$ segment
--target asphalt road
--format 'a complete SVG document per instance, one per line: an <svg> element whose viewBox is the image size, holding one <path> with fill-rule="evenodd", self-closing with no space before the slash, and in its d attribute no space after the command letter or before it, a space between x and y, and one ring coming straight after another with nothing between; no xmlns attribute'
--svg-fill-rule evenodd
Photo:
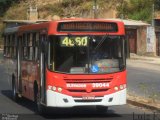
<svg viewBox="0 0 160 120"><path fill-rule="evenodd" d="M127 68L128 74L127 78L128 82L128 91L130 94L137 95L141 96L145 98L151 98L155 100L155 99L160 101L160 64L157 64L147 63L147 61L143 60L128 60L127 63Z"/></svg>
<svg viewBox="0 0 160 120"><path fill-rule="evenodd" d="M0 64L0 113L2 114L0 117L2 120L6 117L16 118L17 116L18 120L24 119L26 120L31 119L35 120L34 119L42 120L40 119L60 119L58 120L67 119L75 119L80 120L85 119L90 120L88 119L95 120L101 120L105 119L110 120L133 120L133 113L135 113L135 120L139 120L138 117L138 115L143 115L144 113L148 114L152 114L152 111L145 110L140 108L129 105L118 106L110 107L109 108L108 112L101 114L103 113L97 113L94 107L85 107L81 108L79 107L68 109L53 109L49 111L51 112L52 110L52 114L43 116L36 114L36 108L34 103L26 99L24 99L18 103L15 103L11 98L11 84L6 72L5 68L3 64ZM130 68L129 68L129 72L131 70L133 73L134 69ZM142 78L145 79L147 78Z"/></svg>

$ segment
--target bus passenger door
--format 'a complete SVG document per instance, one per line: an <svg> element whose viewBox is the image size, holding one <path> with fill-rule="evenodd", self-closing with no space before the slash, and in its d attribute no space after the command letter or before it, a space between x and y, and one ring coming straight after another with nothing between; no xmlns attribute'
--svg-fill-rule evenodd
<svg viewBox="0 0 160 120"><path fill-rule="evenodd" d="M46 66L46 57L45 59L46 55L46 51L47 39L46 35L42 34L44 35L40 35L40 39L41 37L40 42L40 98L42 103L45 103L46 101L46 86L45 88L46 84L45 78Z"/></svg>

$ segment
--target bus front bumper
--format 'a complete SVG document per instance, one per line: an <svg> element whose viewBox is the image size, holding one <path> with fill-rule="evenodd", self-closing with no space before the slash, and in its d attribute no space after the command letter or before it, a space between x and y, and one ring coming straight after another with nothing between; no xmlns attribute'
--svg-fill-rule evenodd
<svg viewBox="0 0 160 120"><path fill-rule="evenodd" d="M49 90L47 90L47 101L46 106L49 107L65 107L63 108L67 107L82 106L92 106L97 105L104 106L121 105L126 104L126 89L123 89L123 90L116 92L112 94L106 95L103 97L97 97L93 100L84 100L81 98L75 98L71 96L66 95L56 92Z"/></svg>

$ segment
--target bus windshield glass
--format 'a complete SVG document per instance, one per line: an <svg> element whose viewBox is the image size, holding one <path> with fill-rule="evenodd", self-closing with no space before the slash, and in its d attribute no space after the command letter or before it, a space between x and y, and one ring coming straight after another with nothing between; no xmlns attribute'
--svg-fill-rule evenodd
<svg viewBox="0 0 160 120"><path fill-rule="evenodd" d="M124 40L122 36L110 36L106 35L100 36L79 36L68 35L64 36L50 36L49 40L48 49L48 68L52 71L63 73L72 74L99 74L112 73L121 71L125 69L125 65L124 44Z"/></svg>

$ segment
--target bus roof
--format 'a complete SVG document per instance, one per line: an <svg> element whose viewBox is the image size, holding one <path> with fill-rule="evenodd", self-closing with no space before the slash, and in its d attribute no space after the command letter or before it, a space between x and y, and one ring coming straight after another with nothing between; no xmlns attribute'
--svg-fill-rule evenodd
<svg viewBox="0 0 160 120"><path fill-rule="evenodd" d="M8 28L4 29L4 34L9 34L18 32L19 27L11 27L13 28Z"/></svg>
<svg viewBox="0 0 160 120"><path fill-rule="evenodd" d="M84 33L79 31L77 32L72 31L68 32L58 32L57 30L59 22L60 23L75 22L101 22L108 23L106 22L110 23L108 22L112 23L116 23L119 29L118 28L118 33L113 33L116 34L124 34L124 23L121 21L114 20L100 19L90 19L74 18L67 19L69 18L65 19L57 20L41 23L39 23L24 25L19 27L19 32L20 32L24 33L22 32L42 30L46 29L48 32L48 34L65 34L74 32L72 33L75 34L82 34ZM95 31L91 33L99 34L100 32L96 31L95 33ZM92 32L87 32L86 30L85 34L89 34ZM101 31L101 34L106 34L106 32L104 32L102 33ZM109 31L108 33L110 33Z"/></svg>

